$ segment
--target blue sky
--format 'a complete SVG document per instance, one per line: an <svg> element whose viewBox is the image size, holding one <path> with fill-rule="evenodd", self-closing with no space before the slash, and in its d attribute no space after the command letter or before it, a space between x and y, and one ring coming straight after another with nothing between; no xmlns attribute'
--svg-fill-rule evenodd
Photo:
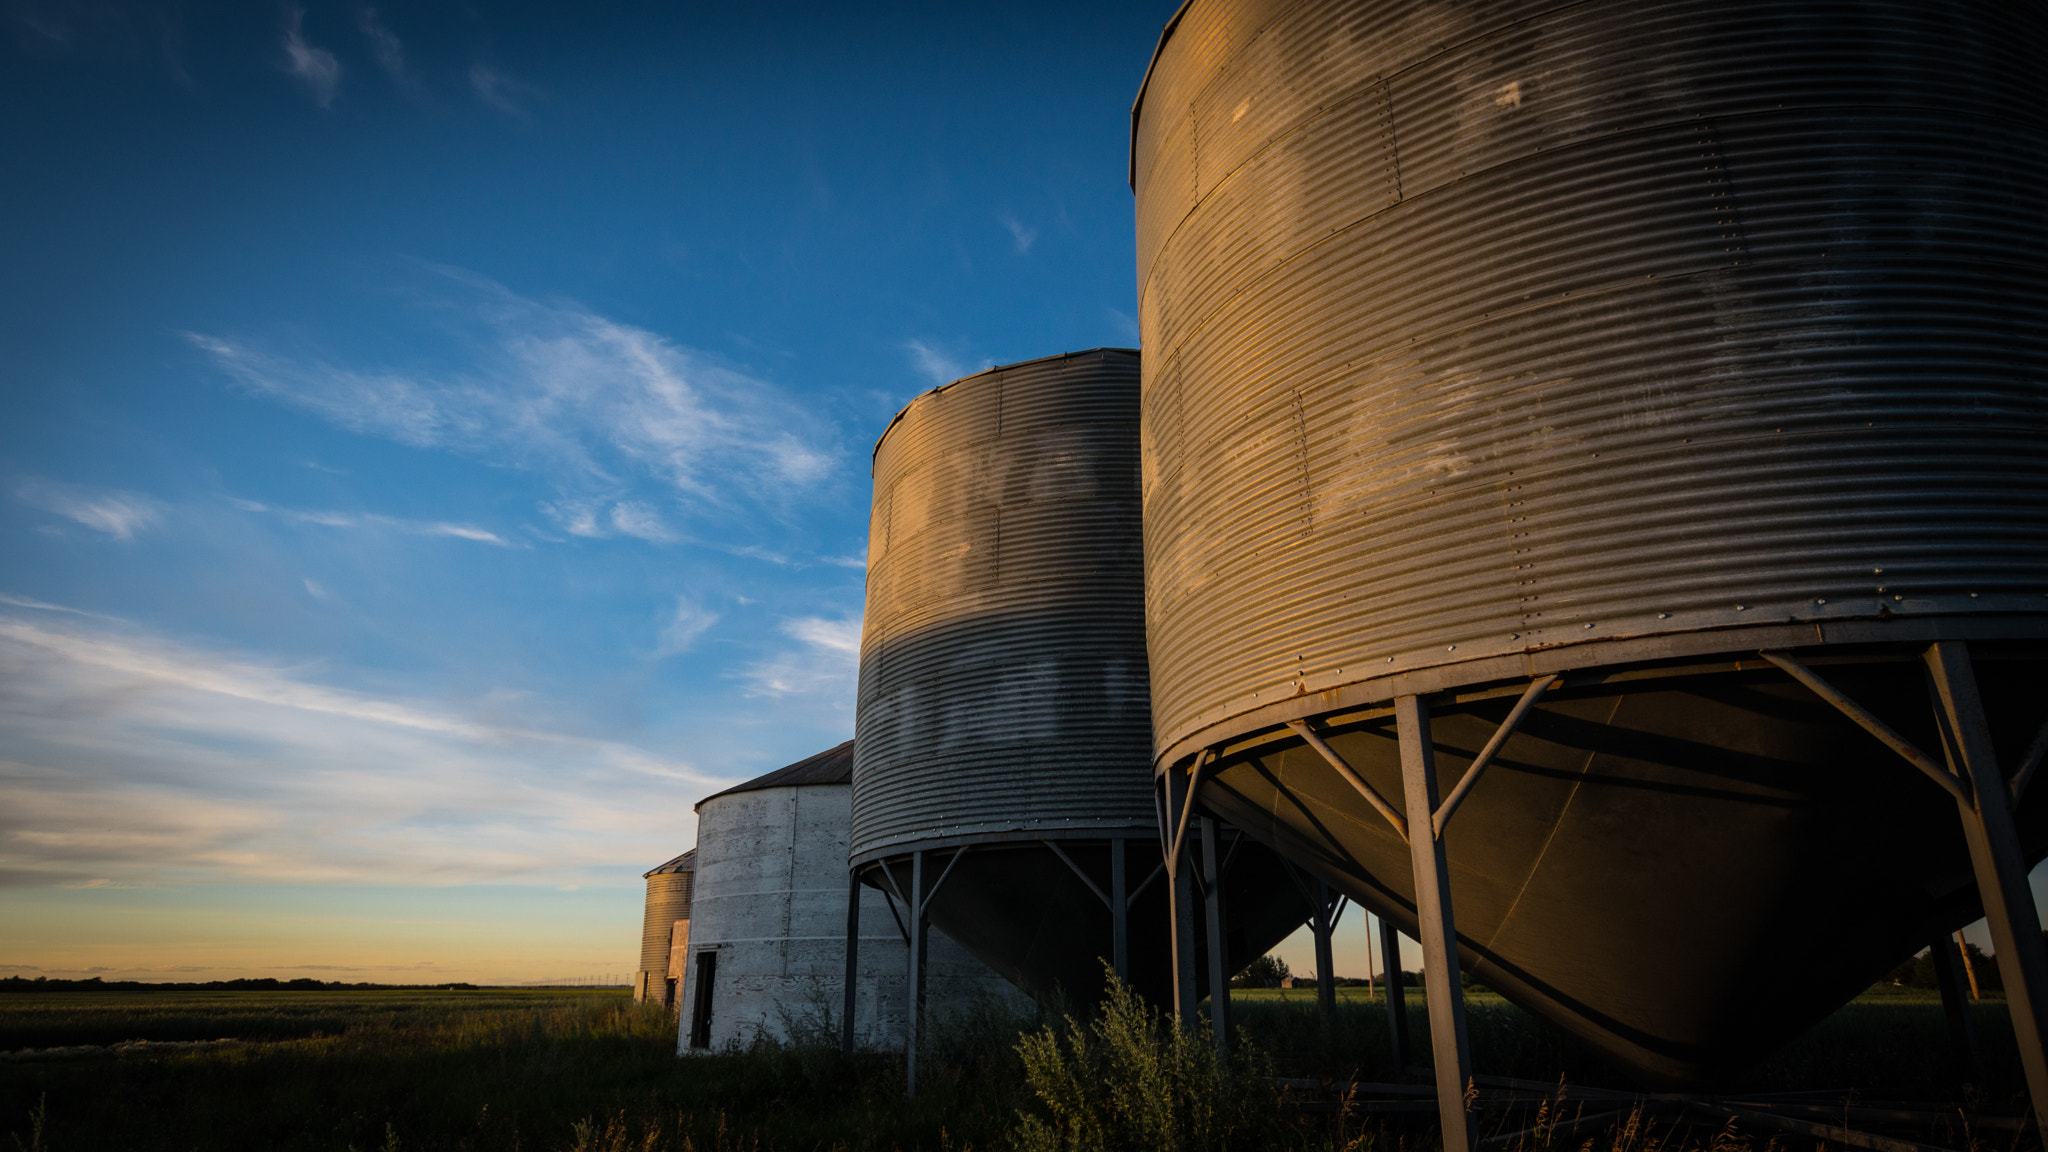
<svg viewBox="0 0 2048 1152"><path fill-rule="evenodd" d="M152 976L323 973L508 981L631 970L643 870L693 842L693 800L850 736L872 442L916 392L987 364L1136 340L1130 194L1124 183L1128 106L1171 2L1020 9L978 5L580 6L5 2L0 10L0 508L0 965L10 971Z"/></svg>
<svg viewBox="0 0 2048 1152"><path fill-rule="evenodd" d="M1124 182L1129 104L1172 0L1121 5L484 6L0 0L0 660L0 972L194 978L262 974L374 979L506 981L628 973L636 957L642 871L694 842L694 800L850 736L872 442L915 393L988 364L1136 340L1131 199ZM1338 970L1363 974L1364 916L1352 911L1339 932ZM1300 934L1281 950L1298 970L1313 964Z"/></svg>

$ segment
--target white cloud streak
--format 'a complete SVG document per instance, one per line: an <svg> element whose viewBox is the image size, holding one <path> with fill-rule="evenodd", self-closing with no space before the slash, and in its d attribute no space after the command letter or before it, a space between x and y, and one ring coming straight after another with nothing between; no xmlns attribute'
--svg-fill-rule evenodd
<svg viewBox="0 0 2048 1152"><path fill-rule="evenodd" d="M449 537L511 548L511 543L498 534L477 526L452 522L416 520L371 513L296 510L269 506L258 502L231 497L228 503L242 510L253 513L273 513L293 522L339 529L373 529L430 537Z"/></svg>
<svg viewBox="0 0 2048 1152"><path fill-rule="evenodd" d="M0 883L327 882L365 883L578 882L592 869L671 851L680 829L674 812L725 781L631 745L492 719L489 699L459 709L340 688L314 681L309 670L181 645L122 626L0 614Z"/></svg>
<svg viewBox="0 0 2048 1152"><path fill-rule="evenodd" d="M374 58L382 69L395 81L404 82L406 78L403 45L400 39L382 23L375 8L367 8L360 11L358 25L364 36L369 40Z"/></svg>
<svg viewBox="0 0 2048 1152"><path fill-rule="evenodd" d="M158 525L162 515L162 506L155 500L135 493L38 480L24 480L14 487L14 496L22 503L63 517L119 540L131 539L136 533Z"/></svg>
<svg viewBox="0 0 2048 1152"><path fill-rule="evenodd" d="M341 67L333 52L312 45L305 38L303 32L304 10L294 7L289 9L288 24L283 44L286 59L285 70L304 85L317 106L323 109L330 108L337 95L341 76Z"/></svg>
<svg viewBox="0 0 2048 1152"><path fill-rule="evenodd" d="M612 506L609 518L611 527L619 534L657 543L672 542L675 538L656 510L645 503L634 501L621 501Z"/></svg>
<svg viewBox="0 0 2048 1152"><path fill-rule="evenodd" d="M83 616L95 615L77 609L25 597L21 597L0 593L0 604L42 611L46 611Z"/></svg>
<svg viewBox="0 0 2048 1152"><path fill-rule="evenodd" d="M1021 255L1029 253L1039 234L1037 229L1027 226L1014 216L1005 214L1000 220L1011 236L1016 252Z"/></svg>
<svg viewBox="0 0 2048 1152"><path fill-rule="evenodd" d="M479 62L472 65L468 75L472 89L482 102L501 111L516 114L523 113L522 101L526 101L538 94L536 89L486 64Z"/></svg>
<svg viewBox="0 0 2048 1152"><path fill-rule="evenodd" d="M843 458L832 429L764 382L713 364L644 329L620 324L574 305L526 300L490 283L450 273L476 291L477 362L466 372L441 374L338 366L318 359L277 355L245 342L196 333L187 337L212 363L251 392L306 409L349 429L419 447L445 449L545 473L565 494L542 510L571 535L594 537L620 535L661 542L679 538L659 510L664 503L681 512L724 512L787 500L832 478Z"/></svg>
<svg viewBox="0 0 2048 1152"><path fill-rule="evenodd" d="M659 658L676 655L688 650L696 639L720 620L722 616L697 604L686 596L679 597L673 613L660 632L655 655Z"/></svg>
<svg viewBox="0 0 2048 1152"><path fill-rule="evenodd" d="M748 683L748 695L782 698L796 696L811 697L827 707L850 709L858 668L862 627L862 618L801 617L786 621L781 630L801 646L747 667L741 675Z"/></svg>
<svg viewBox="0 0 2048 1152"><path fill-rule="evenodd" d="M970 367L926 341L910 340L902 346L910 355L913 366L935 385L942 385L992 366L993 361L985 359L976 362Z"/></svg>

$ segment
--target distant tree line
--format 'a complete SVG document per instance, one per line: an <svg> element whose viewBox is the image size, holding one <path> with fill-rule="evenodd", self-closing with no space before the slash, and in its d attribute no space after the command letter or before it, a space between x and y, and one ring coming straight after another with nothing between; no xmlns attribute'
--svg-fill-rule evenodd
<svg viewBox="0 0 2048 1152"><path fill-rule="evenodd" d="M223 981L154 983L131 981L105 981L100 978L74 979L27 978L13 976L0 979L0 994L63 991L145 992L252 991L473 990L480 986L461 982L422 985L369 983L329 982L306 978L283 981L272 978L246 978Z"/></svg>
<svg viewBox="0 0 2048 1152"><path fill-rule="evenodd" d="M1931 948L1900 964L1887 978L1887 982L1897 986L1926 989L1935 989L1939 987ZM2002 989L1995 958L1985 953L1973 943L1966 943L1965 947L1977 985L1982 990ZM1944 941L1942 946L1954 949L1953 941Z"/></svg>
<svg viewBox="0 0 2048 1152"><path fill-rule="evenodd" d="M1231 980L1230 984L1233 989L1281 988L1285 979L1296 978L1298 986L1314 982L1314 974L1310 973L1297 978L1283 958L1273 955L1267 955L1254 960ZM1363 987L1381 982L1380 978L1340 977L1333 978L1333 987ZM1422 974L1418 971L1403 971L1407 987L1421 987ZM1486 991L1485 987L1472 980L1470 973L1461 973L1463 987L1468 990Z"/></svg>
<svg viewBox="0 0 2048 1152"><path fill-rule="evenodd" d="M1285 959L1269 954L1255 959L1234 977L1230 980L1230 986L1234 989L1280 988L1282 980L1293 976Z"/></svg>

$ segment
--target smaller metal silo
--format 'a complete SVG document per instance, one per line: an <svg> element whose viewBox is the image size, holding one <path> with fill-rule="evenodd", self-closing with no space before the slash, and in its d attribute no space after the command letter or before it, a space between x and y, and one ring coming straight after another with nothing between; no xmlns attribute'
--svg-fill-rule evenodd
<svg viewBox="0 0 2048 1152"><path fill-rule="evenodd" d="M696 849L692 849L643 874L647 882L640 963L634 982L635 1003L653 998L673 1010L688 938L695 871Z"/></svg>
<svg viewBox="0 0 2048 1152"><path fill-rule="evenodd" d="M1178 841L1203 846L1203 879L1163 860L1148 762L1152 732L1144 592L1139 352L1102 348L994 367L917 396L877 441L857 720L853 854L850 863L859 883L886 890L907 909L913 934L929 921L1031 994L1087 1006L1104 992L1105 963L1143 996L1193 1009L1198 996L1299 928L1312 909L1279 856L1205 820ZM1205 910L1179 918L1168 949L1169 889L1185 908L1199 882ZM1207 972L1194 963L1198 937L1210 954ZM1219 1035L1227 1033L1227 1010L1214 1015Z"/></svg>
<svg viewBox="0 0 2048 1152"><path fill-rule="evenodd" d="M847 858L851 828L852 741L699 801L693 916L679 991L679 1052L716 1050L764 1036L785 1040L792 1025L842 1033L846 985ZM862 924L877 935L860 938L854 984L855 1042L867 1047L900 1047L905 1017L906 940L895 930L886 897L872 888L862 893ZM930 943L927 1006L964 1006L983 996L1023 1004L1011 985L956 944L935 934Z"/></svg>

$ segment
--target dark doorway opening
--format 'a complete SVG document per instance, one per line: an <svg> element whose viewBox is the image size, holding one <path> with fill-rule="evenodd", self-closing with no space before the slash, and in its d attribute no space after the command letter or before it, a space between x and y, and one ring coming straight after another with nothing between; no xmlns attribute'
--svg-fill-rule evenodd
<svg viewBox="0 0 2048 1152"><path fill-rule="evenodd" d="M699 952L697 959L697 977L694 988L689 1045L696 1049L709 1048L713 1005L713 991L716 973L718 954L715 949Z"/></svg>

